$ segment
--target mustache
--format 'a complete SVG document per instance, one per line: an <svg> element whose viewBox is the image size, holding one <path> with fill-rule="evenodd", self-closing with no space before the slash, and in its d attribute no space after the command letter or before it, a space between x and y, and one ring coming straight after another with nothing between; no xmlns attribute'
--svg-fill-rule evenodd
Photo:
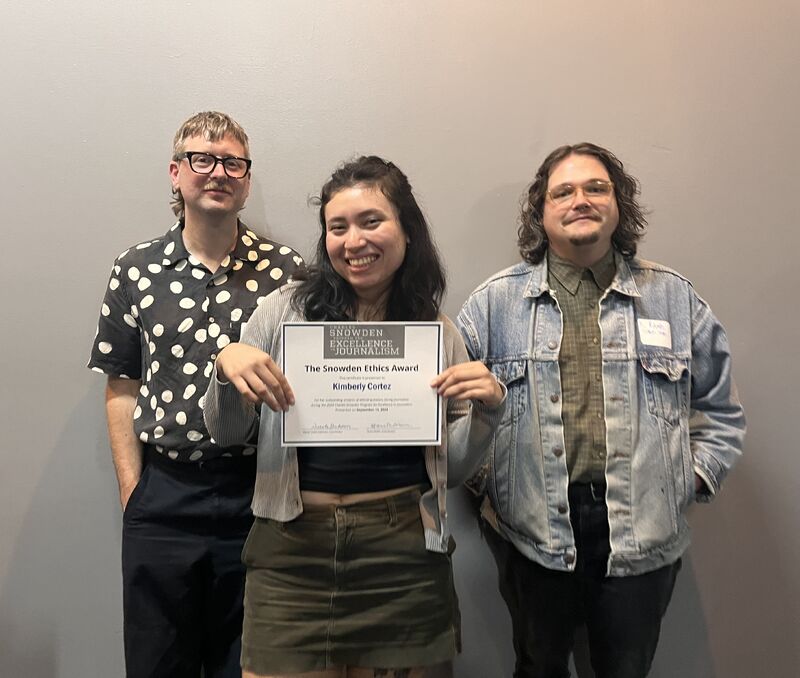
<svg viewBox="0 0 800 678"><path fill-rule="evenodd" d="M209 181L204 185L203 190L209 190L222 191L229 192L227 182Z"/></svg>
<svg viewBox="0 0 800 678"><path fill-rule="evenodd" d="M600 216L594 213L586 212L582 212L562 222L566 225L570 224L578 220L583 219L587 219L595 221L599 221L601 220Z"/></svg>

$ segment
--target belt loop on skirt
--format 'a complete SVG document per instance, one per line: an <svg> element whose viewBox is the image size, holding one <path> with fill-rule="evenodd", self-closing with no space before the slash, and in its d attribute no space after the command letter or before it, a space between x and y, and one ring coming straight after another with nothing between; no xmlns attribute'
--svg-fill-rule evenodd
<svg viewBox="0 0 800 678"><path fill-rule="evenodd" d="M389 526L395 526L397 523L397 508L394 496L390 496L385 499L387 507L389 516Z"/></svg>

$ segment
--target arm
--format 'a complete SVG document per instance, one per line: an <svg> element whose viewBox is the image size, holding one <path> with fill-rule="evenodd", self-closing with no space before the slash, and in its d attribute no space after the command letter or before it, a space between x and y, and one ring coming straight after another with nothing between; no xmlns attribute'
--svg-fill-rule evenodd
<svg viewBox="0 0 800 678"><path fill-rule="evenodd" d="M696 478L694 487L699 488L698 501L709 501L718 491L725 477L741 455L745 426L745 418L731 374L731 359L728 341L724 329L704 301L692 293L692 374L689 428L690 442Z"/></svg>
<svg viewBox="0 0 800 678"><path fill-rule="evenodd" d="M448 485L452 487L461 484L474 473L483 461L491 445L495 430L503 415L506 404L506 389L494 377L482 362L470 361L463 340L449 319L445 319L445 339L448 345L445 351L451 365L434 380L443 395L449 393L447 400L448 474Z"/></svg>
<svg viewBox="0 0 800 678"><path fill-rule="evenodd" d="M283 288L272 293L260 304L247 323L239 342L228 345L218 355L204 400L204 419L209 432L220 445L226 446L240 443L251 438L258 423L257 405L263 403L275 411L284 410L294 403L294 396L282 372L269 353L279 328L288 299Z"/></svg>
<svg viewBox="0 0 800 678"><path fill-rule="evenodd" d="M106 388L106 412L110 444L119 487L121 506L124 512L131 494L140 479L142 468L142 445L134 433L133 418L137 396L141 384L141 380L127 379L109 375Z"/></svg>

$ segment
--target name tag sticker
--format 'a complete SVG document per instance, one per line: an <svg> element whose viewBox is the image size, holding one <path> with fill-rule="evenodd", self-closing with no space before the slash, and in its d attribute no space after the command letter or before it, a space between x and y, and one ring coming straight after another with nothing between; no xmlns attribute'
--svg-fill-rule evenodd
<svg viewBox="0 0 800 678"><path fill-rule="evenodd" d="M637 321L639 332L641 342L646 345L657 346L671 349L672 347L670 323L666 321L649 319L638 319Z"/></svg>

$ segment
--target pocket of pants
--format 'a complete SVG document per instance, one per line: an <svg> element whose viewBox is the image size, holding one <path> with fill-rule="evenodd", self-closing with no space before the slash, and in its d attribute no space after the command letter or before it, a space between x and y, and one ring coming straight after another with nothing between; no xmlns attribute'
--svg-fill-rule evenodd
<svg viewBox="0 0 800 678"><path fill-rule="evenodd" d="M136 485L130 495L123 511L123 519L130 519L131 516L135 514L135 510L144 492L147 482L149 476L150 466L145 464L139 479Z"/></svg>

